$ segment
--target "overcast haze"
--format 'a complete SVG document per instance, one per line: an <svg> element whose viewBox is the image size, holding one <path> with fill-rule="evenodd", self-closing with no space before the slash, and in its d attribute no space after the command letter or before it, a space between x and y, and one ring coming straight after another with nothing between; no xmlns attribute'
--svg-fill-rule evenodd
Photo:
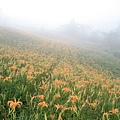
<svg viewBox="0 0 120 120"><path fill-rule="evenodd" d="M27 25L41 27L50 27L52 28L57 27L60 25L65 24L74 19L77 23L82 24L88 25L93 27L94 29L98 29L102 30L107 31L114 29L120 25L120 0L0 0L0 17L2 18L1 21L7 21L3 19L9 18L10 19L8 23L8 24L13 22L22 25Z"/></svg>

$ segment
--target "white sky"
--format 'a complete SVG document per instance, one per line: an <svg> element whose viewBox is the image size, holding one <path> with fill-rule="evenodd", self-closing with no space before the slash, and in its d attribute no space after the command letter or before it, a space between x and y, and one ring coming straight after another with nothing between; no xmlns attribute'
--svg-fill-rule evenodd
<svg viewBox="0 0 120 120"><path fill-rule="evenodd" d="M54 26L64 24L68 22L72 19L81 24L89 24L99 28L99 27L103 28L106 27L106 29L111 29L111 27L116 27L119 23L120 25L120 0L0 0L0 8L4 14L10 17L15 19L26 23L30 23L38 25L41 24L50 26Z"/></svg>

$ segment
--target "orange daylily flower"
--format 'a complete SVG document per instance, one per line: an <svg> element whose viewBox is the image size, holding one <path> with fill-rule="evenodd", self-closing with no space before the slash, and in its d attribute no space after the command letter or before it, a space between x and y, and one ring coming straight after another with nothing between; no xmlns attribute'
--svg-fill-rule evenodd
<svg viewBox="0 0 120 120"><path fill-rule="evenodd" d="M29 70L28 73L29 75L33 74L34 70Z"/></svg>
<svg viewBox="0 0 120 120"><path fill-rule="evenodd" d="M70 95L70 100L73 104L74 103L78 100L78 97L75 95L71 96Z"/></svg>
<svg viewBox="0 0 120 120"><path fill-rule="evenodd" d="M0 79L3 79L4 77L0 75Z"/></svg>
<svg viewBox="0 0 120 120"><path fill-rule="evenodd" d="M39 99L44 100L45 96L43 95L39 95L38 98L41 98Z"/></svg>
<svg viewBox="0 0 120 120"><path fill-rule="evenodd" d="M61 83L61 81L56 79L54 82L54 85L60 85Z"/></svg>
<svg viewBox="0 0 120 120"><path fill-rule="evenodd" d="M43 95L39 95L37 96L33 96L32 99L37 98L42 99L40 100L44 100L45 96Z"/></svg>
<svg viewBox="0 0 120 120"><path fill-rule="evenodd" d="M91 103L89 104L93 107L96 107L97 104L95 103Z"/></svg>
<svg viewBox="0 0 120 120"><path fill-rule="evenodd" d="M75 80L71 80L72 83L75 83L77 81Z"/></svg>
<svg viewBox="0 0 120 120"><path fill-rule="evenodd" d="M23 102L17 101L16 103L16 99L13 101L8 101L7 104L11 107L9 108L14 109L16 106L21 107L22 103Z"/></svg>
<svg viewBox="0 0 120 120"><path fill-rule="evenodd" d="M63 108L63 106L58 104L54 106L58 109L57 110L60 108Z"/></svg>
<svg viewBox="0 0 120 120"><path fill-rule="evenodd" d="M11 65L11 70L16 70L17 68L14 64L12 67Z"/></svg>
<svg viewBox="0 0 120 120"><path fill-rule="evenodd" d="M43 107L48 107L48 104L45 102L40 102L38 105L38 106Z"/></svg>
<svg viewBox="0 0 120 120"><path fill-rule="evenodd" d="M106 116L108 119L109 113L107 112L103 114L105 115L103 116Z"/></svg>
<svg viewBox="0 0 120 120"><path fill-rule="evenodd" d="M108 91L109 94L114 94L114 89L113 88L109 90Z"/></svg>
<svg viewBox="0 0 120 120"><path fill-rule="evenodd" d="M47 89L45 88L48 87L44 85L38 88L42 89L41 90Z"/></svg>
<svg viewBox="0 0 120 120"><path fill-rule="evenodd" d="M117 109L113 109L112 112L111 110L112 114L115 114L119 112L120 111L116 108Z"/></svg>
<svg viewBox="0 0 120 120"><path fill-rule="evenodd" d="M63 88L62 90L66 92L70 92L72 90L69 88Z"/></svg>
<svg viewBox="0 0 120 120"><path fill-rule="evenodd" d="M27 78L29 80L33 80L35 77L28 75Z"/></svg>
<svg viewBox="0 0 120 120"><path fill-rule="evenodd" d="M9 58L12 56L10 54L6 54L6 57Z"/></svg>
<svg viewBox="0 0 120 120"><path fill-rule="evenodd" d="M108 89L108 86L106 85L102 85L102 88Z"/></svg>
<svg viewBox="0 0 120 120"><path fill-rule="evenodd" d="M8 81L10 77L7 77L3 80Z"/></svg>
<svg viewBox="0 0 120 120"><path fill-rule="evenodd" d="M116 92L120 95L120 91Z"/></svg>
<svg viewBox="0 0 120 120"><path fill-rule="evenodd" d="M18 60L19 63L24 64L25 62L25 60Z"/></svg>
<svg viewBox="0 0 120 120"><path fill-rule="evenodd" d="M53 71L54 74L57 74L57 70L55 68Z"/></svg>
<svg viewBox="0 0 120 120"><path fill-rule="evenodd" d="M59 109L66 110L68 109L62 105L57 104L57 105L54 106L58 109L57 110Z"/></svg>

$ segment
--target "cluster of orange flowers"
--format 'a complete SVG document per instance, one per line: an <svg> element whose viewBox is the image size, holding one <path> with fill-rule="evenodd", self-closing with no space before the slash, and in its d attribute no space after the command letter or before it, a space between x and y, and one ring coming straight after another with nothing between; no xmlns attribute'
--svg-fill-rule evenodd
<svg viewBox="0 0 120 120"><path fill-rule="evenodd" d="M67 82L59 80L56 79L54 82L54 86L64 85L62 86L64 86L68 84Z"/></svg>
<svg viewBox="0 0 120 120"><path fill-rule="evenodd" d="M69 100L66 102L70 102L75 103L77 100L78 102L78 96L74 95L71 95Z"/></svg>
<svg viewBox="0 0 120 120"><path fill-rule="evenodd" d="M114 88L112 88L108 90L109 95L110 94L114 94L115 93Z"/></svg>
<svg viewBox="0 0 120 120"><path fill-rule="evenodd" d="M107 117L105 118L108 118L109 114L111 114L112 112L113 115L118 113L120 111L116 108L114 109L110 110L112 111L106 112L102 115Z"/></svg>
<svg viewBox="0 0 120 120"><path fill-rule="evenodd" d="M38 96L33 96L32 99L37 98L42 99L40 100L44 100L45 96L43 95L36 95Z"/></svg>
<svg viewBox="0 0 120 120"><path fill-rule="evenodd" d="M55 104L56 109L59 110L57 109L62 109L63 111L68 109L62 105L57 104L56 106Z"/></svg>
<svg viewBox="0 0 120 120"><path fill-rule="evenodd" d="M108 85L102 85L102 88L107 89L108 89Z"/></svg>

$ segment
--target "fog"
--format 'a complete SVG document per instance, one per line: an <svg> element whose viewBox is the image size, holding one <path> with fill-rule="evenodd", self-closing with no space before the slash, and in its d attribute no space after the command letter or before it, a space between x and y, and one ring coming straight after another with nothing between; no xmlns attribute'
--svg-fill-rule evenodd
<svg viewBox="0 0 120 120"><path fill-rule="evenodd" d="M47 37L55 38L60 40L62 41L66 40L76 44L87 43L91 44L91 43L99 47L108 46L104 49L109 52L112 48L113 51L112 51L115 56L120 56L119 53L120 47L119 49L120 43L120 10L120 0L43 0L19 0L21 1L15 0L0 0L0 26L6 26L13 27L35 33L35 34Z"/></svg>
<svg viewBox="0 0 120 120"><path fill-rule="evenodd" d="M61 25L63 25L70 22L73 18L77 23L82 24L89 25L89 26L94 28L95 29L106 31L109 31L116 28L120 23L120 1L118 0L43 0L19 0L21 1L15 0L0 0L0 17L3 16L7 17L7 22L12 24L12 25L18 24L20 26L42 27L49 28L56 28ZM12 23L11 22L12 20L14 22ZM8 23L3 23L6 24ZM0 20L1 22L1 18Z"/></svg>

